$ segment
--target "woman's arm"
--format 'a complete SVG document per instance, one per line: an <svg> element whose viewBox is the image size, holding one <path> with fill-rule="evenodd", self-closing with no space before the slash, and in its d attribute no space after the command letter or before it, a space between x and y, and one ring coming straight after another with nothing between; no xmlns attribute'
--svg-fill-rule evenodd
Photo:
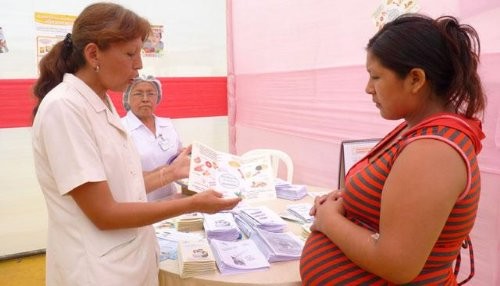
<svg viewBox="0 0 500 286"><path fill-rule="evenodd" d="M189 197L177 199L153 202L119 202L115 201L106 181L99 182L88 182L75 188L69 193L88 218L101 230L137 227L151 224L167 218L174 217L184 213L197 212L214 213L223 210L231 209L242 199L238 198L227 199L222 197L220 193L210 190ZM178 179L187 177L189 172L189 163L190 161L191 145L183 150L171 165L165 166L146 174L144 179L146 187L152 190L172 182Z"/></svg>
<svg viewBox="0 0 500 286"><path fill-rule="evenodd" d="M159 188L171 183L177 180L187 178L189 174L190 161L191 145L182 150L174 161L169 165L162 166L152 171L143 173L146 191L148 193Z"/></svg>
<svg viewBox="0 0 500 286"><path fill-rule="evenodd" d="M223 210L231 209L242 199L236 198L222 198L222 194L214 191L210 190L188 197L172 200L168 200L153 202L132 202L126 203L116 202L113 197L106 181L100 182L92 182L86 183L76 188L70 192L71 196L86 215L99 229L103 230L125 228L138 227L151 224L167 218L174 217L184 213L197 212L214 213Z"/></svg>
<svg viewBox="0 0 500 286"><path fill-rule="evenodd" d="M430 139L422 139L410 143L401 153L395 162L384 186L381 202L381 211L379 235L378 240L366 229L356 225L343 216L342 198L336 199L332 196L321 204L319 202L315 204L316 217L313 228L322 232L330 238L351 260L362 268L394 283L400 284L410 282L420 273L458 197L466 185L466 166L461 157L452 147L443 142Z"/></svg>

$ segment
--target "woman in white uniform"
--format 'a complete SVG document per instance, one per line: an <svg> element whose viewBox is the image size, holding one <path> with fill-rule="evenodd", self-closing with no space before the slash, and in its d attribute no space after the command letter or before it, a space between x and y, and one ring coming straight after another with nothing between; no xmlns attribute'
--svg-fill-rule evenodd
<svg viewBox="0 0 500 286"><path fill-rule="evenodd" d="M46 201L48 213L48 237L46 261L46 285L158 285L158 245L151 223L185 213L197 211L211 213L233 208L239 199L224 199L220 193L211 190L191 197L147 203L146 191L155 189L187 176L189 167L189 148L182 151L174 162L143 174L139 156L131 139L122 125L119 117L107 94L108 89L122 93L138 74L138 70L142 68L141 49L144 40L151 31L150 23L133 12L113 3L96 3L85 8L75 21L72 32L62 41L56 44L40 63L40 75L34 87L34 94L39 100L34 110L33 143L35 170Z"/></svg>
<svg viewBox="0 0 500 286"><path fill-rule="evenodd" d="M160 81L152 76L139 76L129 86L123 94L123 106L127 110L127 114L122 118L122 123L132 138L139 152L141 160L142 170L148 172L162 166L170 164L173 160L182 150L182 144L170 118L156 116L155 112L157 105L162 101L162 90ZM148 193L147 197L149 201L164 199L177 192L176 187L173 183L154 190Z"/></svg>

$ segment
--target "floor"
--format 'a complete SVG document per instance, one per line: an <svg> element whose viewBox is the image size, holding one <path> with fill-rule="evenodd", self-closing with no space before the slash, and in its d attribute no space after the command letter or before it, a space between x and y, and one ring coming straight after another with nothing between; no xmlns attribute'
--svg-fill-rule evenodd
<svg viewBox="0 0 500 286"><path fill-rule="evenodd" d="M0 285L5 286L41 286L45 285L45 253L36 255L0 261Z"/></svg>

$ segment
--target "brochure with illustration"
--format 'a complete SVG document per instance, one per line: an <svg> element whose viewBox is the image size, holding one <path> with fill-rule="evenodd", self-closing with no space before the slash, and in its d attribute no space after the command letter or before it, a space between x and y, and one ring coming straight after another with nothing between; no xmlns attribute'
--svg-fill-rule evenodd
<svg viewBox="0 0 500 286"><path fill-rule="evenodd" d="M198 241L179 241L178 246L178 259L180 274L181 278L191 277L202 274L211 273L216 271L216 261L207 239L203 239Z"/></svg>
<svg viewBox="0 0 500 286"><path fill-rule="evenodd" d="M300 259L304 243L303 241L299 239L296 235L290 232L272 232L261 229L257 229L251 234L250 240L253 240L258 247L262 252L269 262L295 260Z"/></svg>
<svg viewBox="0 0 500 286"><path fill-rule="evenodd" d="M211 239L210 242L216 262L218 268L221 274L231 274L265 270L269 269L270 265L263 253L259 249L253 240L248 239L232 241L223 241L215 239Z"/></svg>
<svg viewBox="0 0 500 286"><path fill-rule="evenodd" d="M222 193L227 197L241 196L245 199L267 199L276 198L276 193L274 181L274 174L272 169L270 156L266 155L259 155L243 157L228 153L215 150L199 142L193 142L192 147L188 187L189 191L200 192L209 189L213 189Z"/></svg>

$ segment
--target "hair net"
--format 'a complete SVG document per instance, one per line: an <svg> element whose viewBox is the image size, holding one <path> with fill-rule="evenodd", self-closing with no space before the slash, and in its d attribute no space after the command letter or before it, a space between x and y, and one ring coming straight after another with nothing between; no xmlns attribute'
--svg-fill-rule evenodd
<svg viewBox="0 0 500 286"><path fill-rule="evenodd" d="M158 95L157 101L156 104L160 103L160 102L162 98L162 89L160 81L155 78L154 76L148 75L142 75L135 78L132 83L128 86L126 90L123 94L122 102L124 107L127 111L130 110L129 100L130 94L135 85L142 82L147 82L152 83L155 88L156 88Z"/></svg>

